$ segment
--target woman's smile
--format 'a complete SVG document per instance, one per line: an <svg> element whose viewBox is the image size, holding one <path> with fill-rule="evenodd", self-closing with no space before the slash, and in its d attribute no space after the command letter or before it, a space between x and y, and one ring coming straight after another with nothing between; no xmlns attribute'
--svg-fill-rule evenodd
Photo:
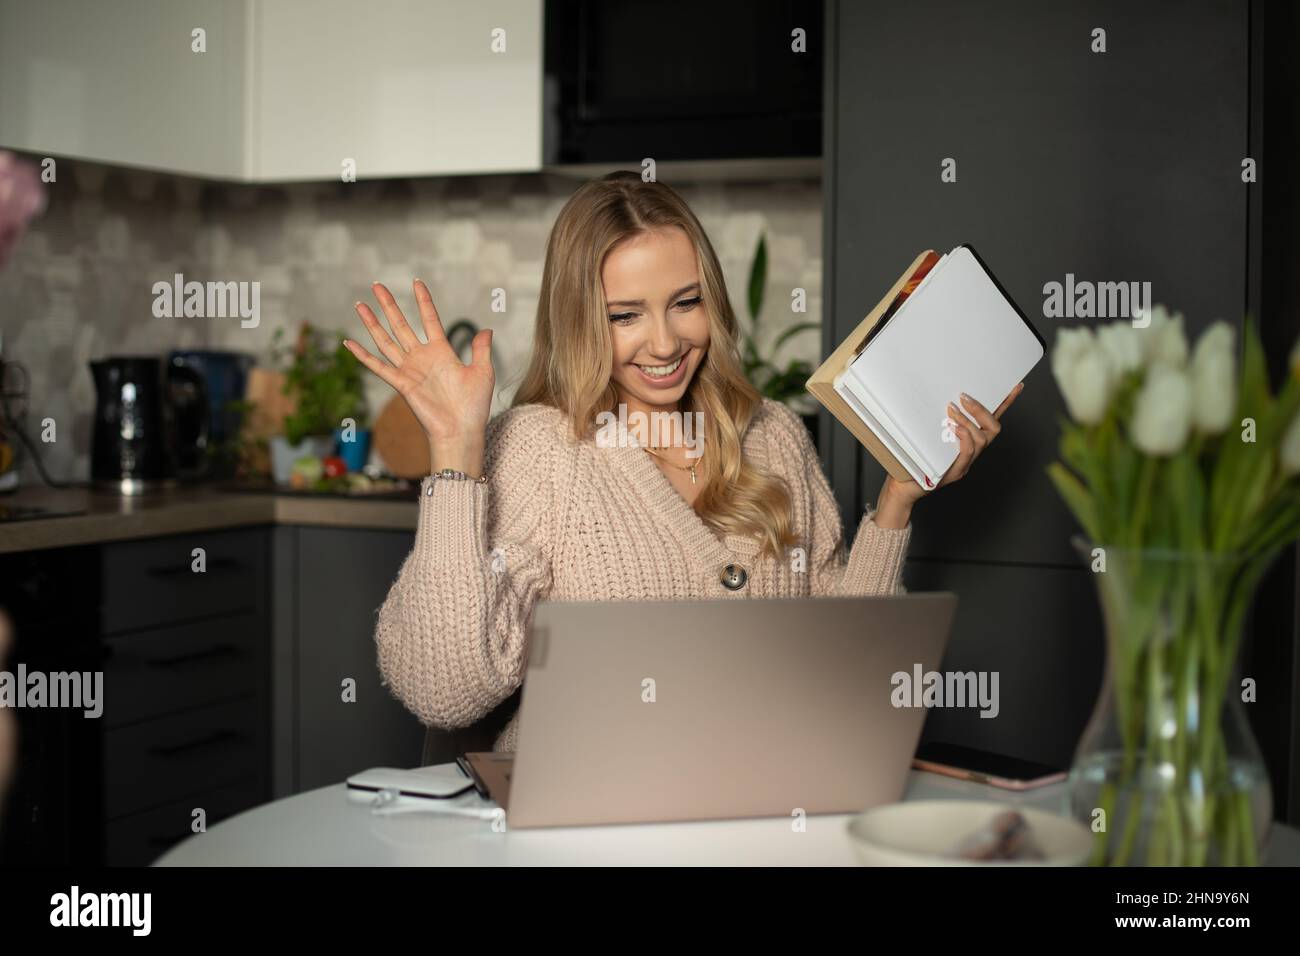
<svg viewBox="0 0 1300 956"><path fill-rule="evenodd" d="M680 384L688 369L689 364L686 360L689 352L681 355L671 362L657 365L649 365L637 363L631 363L637 368L643 379L650 387L659 388L668 388Z"/></svg>

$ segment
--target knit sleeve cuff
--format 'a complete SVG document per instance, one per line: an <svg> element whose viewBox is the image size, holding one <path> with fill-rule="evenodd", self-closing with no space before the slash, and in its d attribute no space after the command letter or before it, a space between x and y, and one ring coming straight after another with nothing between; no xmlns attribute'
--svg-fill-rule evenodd
<svg viewBox="0 0 1300 956"><path fill-rule="evenodd" d="M485 537L487 493L486 483L453 479L436 479L430 476L423 479L420 485L419 511L415 543L415 550L438 567L454 567L481 561L480 551Z"/></svg>
<svg viewBox="0 0 1300 956"><path fill-rule="evenodd" d="M874 522L874 509L866 513L859 528L850 556L849 578L851 582L850 589L854 593L891 595L900 592L902 572L912 531L911 521L904 529L889 529L881 527Z"/></svg>

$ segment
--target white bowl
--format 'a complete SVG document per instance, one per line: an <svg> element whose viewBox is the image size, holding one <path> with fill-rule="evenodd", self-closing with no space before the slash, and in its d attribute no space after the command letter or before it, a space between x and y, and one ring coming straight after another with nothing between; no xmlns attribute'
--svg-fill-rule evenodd
<svg viewBox="0 0 1300 956"><path fill-rule="evenodd" d="M950 799L902 802L871 808L851 819L847 827L850 839L861 864L875 866L1076 866L1085 864L1092 849L1094 834L1077 820L1038 809L1000 802ZM1016 810L1023 815L1045 857L1038 861L975 861L945 855L965 837L987 825L994 816L1009 809Z"/></svg>

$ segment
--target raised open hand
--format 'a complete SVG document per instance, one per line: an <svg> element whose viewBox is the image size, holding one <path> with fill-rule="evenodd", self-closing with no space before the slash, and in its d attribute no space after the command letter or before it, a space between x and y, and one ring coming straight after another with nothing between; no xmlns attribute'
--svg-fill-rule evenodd
<svg viewBox="0 0 1300 956"><path fill-rule="evenodd" d="M486 431L495 379L490 354L492 331L486 328L473 337L471 364L465 364L449 343L426 284L416 279L413 286L427 341L422 342L408 324L390 291L378 282L372 287L392 330L391 336L368 306L358 301L355 308L379 351L388 360L386 364L352 339L344 343L359 361L395 389L402 396L428 436L435 469L444 466L471 471L478 463Z"/></svg>

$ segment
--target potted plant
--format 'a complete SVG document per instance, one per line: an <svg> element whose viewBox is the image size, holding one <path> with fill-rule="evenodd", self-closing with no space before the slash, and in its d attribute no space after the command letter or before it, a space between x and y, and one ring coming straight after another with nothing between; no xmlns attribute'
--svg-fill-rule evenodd
<svg viewBox="0 0 1300 956"><path fill-rule="evenodd" d="M794 406L797 400L803 407L797 409L812 434L814 445L818 442L817 413L808 413L805 384L813 371L808 362L803 360L790 360L782 370L776 363L777 354L790 339L801 332L821 328L817 322L800 322L780 332L773 344L769 358L765 358L759 353L756 343L759 319L764 300L767 274L767 256L765 236L760 236L750 270L747 301L750 318L750 333L742 339L742 362L746 377L766 397Z"/></svg>
<svg viewBox="0 0 1300 956"><path fill-rule="evenodd" d="M1108 662L1101 697L1076 752L1068 783L1073 814L1095 832L1094 863L1113 865L1228 865L1256 863L1272 818L1268 775L1243 710L1254 697L1253 678L1236 670L1244 621L1261 578L1282 549L1296 542L1300 529L1300 349L1292 353L1288 377L1275 395L1270 389L1263 348L1252 322L1246 320L1243 356L1239 363L1233 327L1220 321L1208 327L1190 354L1181 319L1158 305L1137 322L1059 331L1050 362L1070 416L1061 422L1060 459L1047 471L1086 535L1074 540L1094 576L1104 618Z"/></svg>
<svg viewBox="0 0 1300 956"><path fill-rule="evenodd" d="M294 409L283 419L283 434L271 440L272 470L276 483L289 483L295 461L305 457L323 459L334 455L336 443L342 438L342 449L361 467L369 447L369 415L364 390L362 368L342 344L343 334L323 331L303 322L291 351L283 344L284 328L277 329L272 340L272 361L284 367L283 393L296 399Z"/></svg>

